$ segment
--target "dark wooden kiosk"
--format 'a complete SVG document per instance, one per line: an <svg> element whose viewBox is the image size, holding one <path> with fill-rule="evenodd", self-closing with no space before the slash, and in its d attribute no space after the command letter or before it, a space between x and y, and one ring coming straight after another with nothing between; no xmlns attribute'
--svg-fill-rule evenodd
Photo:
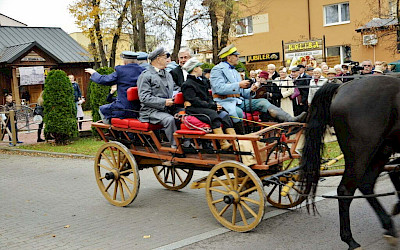
<svg viewBox="0 0 400 250"><path fill-rule="evenodd" d="M81 88L84 96L87 90L89 79L89 75L84 73L84 69L93 65L87 51L79 45L76 41L60 28L44 27L26 27L0 26L0 92L2 96L0 99L0 105L4 104L4 95L12 92L13 98L19 105L24 94L30 97L30 103L36 103L38 97L43 89L43 82L37 82L33 81L31 84L21 85L20 76L20 68L25 67L34 67L45 75L52 69L59 69L64 71L68 74L73 74Z"/></svg>

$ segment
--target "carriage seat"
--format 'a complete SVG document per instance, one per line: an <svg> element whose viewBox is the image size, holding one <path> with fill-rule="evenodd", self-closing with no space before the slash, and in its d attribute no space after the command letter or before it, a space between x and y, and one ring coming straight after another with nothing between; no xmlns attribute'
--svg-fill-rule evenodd
<svg viewBox="0 0 400 250"><path fill-rule="evenodd" d="M260 113L259 111L255 111L252 113L247 113L243 112L243 115L244 119L251 120L249 121L261 122Z"/></svg>
<svg viewBox="0 0 400 250"><path fill-rule="evenodd" d="M153 124L145 122L141 122L140 120L133 118L126 118L122 119L118 118L112 118L111 120L111 124L116 127L121 128L128 128L143 131L148 131L160 129L162 128L162 124ZM138 89L137 87L132 87L127 90L127 97L128 101L137 101L139 100Z"/></svg>
<svg viewBox="0 0 400 250"><path fill-rule="evenodd" d="M206 134L206 132L201 130L189 128L183 123L182 123L179 130L176 131L177 134L183 134L198 135L202 135ZM174 103L178 105L183 105L184 103L184 99L183 94L184 93L180 92L176 94L174 98ZM193 116L192 115L191 119L196 120L196 124L201 124L203 128L204 127L210 128L210 125L202 122L195 117Z"/></svg>

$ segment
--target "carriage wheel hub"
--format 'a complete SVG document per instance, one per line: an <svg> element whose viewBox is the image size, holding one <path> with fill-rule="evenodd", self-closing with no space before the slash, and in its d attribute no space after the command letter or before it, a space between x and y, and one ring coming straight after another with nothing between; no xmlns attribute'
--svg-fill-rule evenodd
<svg viewBox="0 0 400 250"><path fill-rule="evenodd" d="M228 195L225 195L223 199L226 204L231 204L235 203L236 204L240 202L240 196L238 192L236 191L230 191Z"/></svg>
<svg viewBox="0 0 400 250"><path fill-rule="evenodd" d="M113 170L110 172L105 173L105 179L110 180L114 179L118 179L119 177L119 172L114 170Z"/></svg>

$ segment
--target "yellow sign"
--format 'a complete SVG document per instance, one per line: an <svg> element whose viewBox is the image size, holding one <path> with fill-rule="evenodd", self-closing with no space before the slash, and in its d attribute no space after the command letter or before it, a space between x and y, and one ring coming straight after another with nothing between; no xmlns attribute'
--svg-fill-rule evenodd
<svg viewBox="0 0 400 250"><path fill-rule="evenodd" d="M322 49L323 43L322 45L322 40L315 40L311 41L307 41L303 42L291 43L285 44L285 52L287 53L294 52L311 50L315 50Z"/></svg>
<svg viewBox="0 0 400 250"><path fill-rule="evenodd" d="M262 61L268 61L275 60L279 60L279 52L275 52L277 53L270 53L254 55L247 56L247 63Z"/></svg>

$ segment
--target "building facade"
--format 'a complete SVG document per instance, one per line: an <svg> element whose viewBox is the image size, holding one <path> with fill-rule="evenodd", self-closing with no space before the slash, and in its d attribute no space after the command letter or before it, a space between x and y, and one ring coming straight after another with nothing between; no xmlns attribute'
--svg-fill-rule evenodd
<svg viewBox="0 0 400 250"><path fill-rule="evenodd" d="M231 36L231 40L240 52L241 61L245 63L248 69L266 69L266 65L272 63L278 66L284 65L288 66L300 63L311 65L325 60L331 68L336 64L340 64L350 60L360 62L366 59L390 62L400 59L400 55L396 47L397 34L392 29L397 24L395 12L396 0L349 0L345 1L335 0L318 1L314 0L289 0L285 1L273 0L249 0L244 2L236 1L240 5L239 12L241 17L236 24L236 29ZM370 25L373 20L378 20L375 25Z"/></svg>

